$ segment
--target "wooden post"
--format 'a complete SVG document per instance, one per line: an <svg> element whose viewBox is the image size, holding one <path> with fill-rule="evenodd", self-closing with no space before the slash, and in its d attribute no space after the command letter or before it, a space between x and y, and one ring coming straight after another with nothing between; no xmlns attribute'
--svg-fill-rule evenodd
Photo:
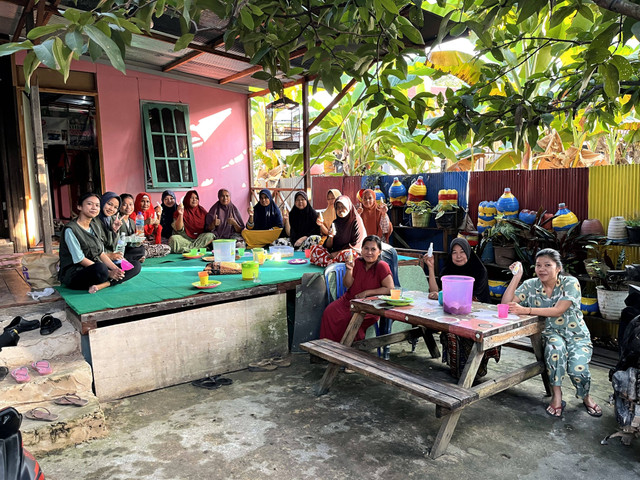
<svg viewBox="0 0 640 480"><path fill-rule="evenodd" d="M309 199L311 200L311 184L310 161L310 144L309 135L310 131L309 124L309 109L308 86L308 80L305 76L305 80L302 85L303 121L302 129L303 131L303 159L304 181L304 189L306 192Z"/></svg>
<svg viewBox="0 0 640 480"><path fill-rule="evenodd" d="M44 156L44 150L38 81L37 74L33 74L31 81L30 102L32 122L32 126L34 135L34 151L36 163L36 170L38 190L40 198L40 217L42 228L42 237L44 245L44 253L53 253L52 237L54 233L48 186L48 174Z"/></svg>
<svg viewBox="0 0 640 480"><path fill-rule="evenodd" d="M251 97L247 97L247 153L249 174L248 197L250 206L253 200L252 195L252 187L254 187L253 159L252 128L252 120Z"/></svg>

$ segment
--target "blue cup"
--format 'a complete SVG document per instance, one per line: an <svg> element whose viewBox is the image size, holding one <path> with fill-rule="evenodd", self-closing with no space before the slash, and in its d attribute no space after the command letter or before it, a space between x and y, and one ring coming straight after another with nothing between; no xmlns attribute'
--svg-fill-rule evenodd
<svg viewBox="0 0 640 480"><path fill-rule="evenodd" d="M439 305L443 306L443 293L444 292L440 291L438 293L438 299Z"/></svg>

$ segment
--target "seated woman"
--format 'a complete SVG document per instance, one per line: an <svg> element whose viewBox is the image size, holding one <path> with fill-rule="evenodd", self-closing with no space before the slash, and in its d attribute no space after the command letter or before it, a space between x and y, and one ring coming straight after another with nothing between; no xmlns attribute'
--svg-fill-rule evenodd
<svg viewBox="0 0 640 480"><path fill-rule="evenodd" d="M382 248L380 237L373 235L365 237L362 247L362 256L358 259L345 262L346 270L343 281L345 286L348 290L339 298L327 306L322 317L320 332L320 338L326 338L340 342L352 317L350 306L350 301L355 298L363 298L376 295L384 295L389 294L394 285L393 279L389 265L380 259ZM362 340L365 336L366 329L378 321L379 317L369 314L364 317L362 325L356 335L356 340Z"/></svg>
<svg viewBox="0 0 640 480"><path fill-rule="evenodd" d="M289 214L285 209L284 220L284 227L286 235L290 237L291 245L298 250L304 250L320 243L321 239L320 235L321 231L318 220L320 215L309 205L307 194L302 191L298 191L294 198L294 207Z"/></svg>
<svg viewBox="0 0 640 480"><path fill-rule="evenodd" d="M345 262L349 255L355 259L358 257L362 246L363 238L366 236L364 226L360 217L356 212L349 197L343 195L336 200L335 205L337 217L332 224L330 233L323 246L318 245L311 247L310 263L323 267L335 262Z"/></svg>
<svg viewBox="0 0 640 480"><path fill-rule="evenodd" d="M95 220L96 228L96 232L104 246L105 252L113 262L122 260L123 255L115 252L120 235L120 230L122 223L119 211L121 200L119 196L113 192L105 192L101 198L101 209L99 215Z"/></svg>
<svg viewBox="0 0 640 480"><path fill-rule="evenodd" d="M120 207L121 219L121 225L118 234L125 233L125 237L130 237L136 233L135 221L131 217L131 215L134 211L134 201L133 196L127 193L120 194L121 203ZM143 263L146 258L145 247L139 243L132 243L128 242L126 247L124 257L130 262L136 261Z"/></svg>
<svg viewBox="0 0 640 480"><path fill-rule="evenodd" d="M283 227L283 220L281 212L273 200L271 192L267 189L264 189L259 192L259 201L253 207L249 206L248 210L249 217L246 224L246 228L242 232L242 236L245 240L248 248L263 247L270 244L280 237Z"/></svg>
<svg viewBox="0 0 640 480"><path fill-rule="evenodd" d="M590 416L601 417L602 409L589 395L591 379L589 364L593 349L589 332L580 309L581 299L581 289L577 279L562 273L562 264L559 253L552 249L542 249L536 255L535 273L537 278L528 279L519 288L518 286L523 274L521 266L515 273L502 298L503 303L509 303L509 313L521 315L535 315L545 317L545 327L542 333L546 368L552 388L552 399L546 410L547 414L556 417L562 416L566 403L562 398L562 383L564 376L568 375L576 389L578 398L582 398L585 409Z"/></svg>
<svg viewBox="0 0 640 480"><path fill-rule="evenodd" d="M455 238L450 245L450 252L445 265L441 271L441 276L450 275L462 275L474 278L473 295L474 300L486 303L490 302L487 271L484 265L471 248L467 240L463 238ZM458 379L463 371L468 357L474 344L472 340L462 338L452 333L444 333L440 336L443 349L442 361L449 365L451 375ZM423 260L428 267L429 289L429 298L437 299L440 286L435 277L434 258L424 255ZM478 370L477 377L486 375L489 358L494 358L497 362L500 358L500 347L495 347L485 352L484 357Z"/></svg>
<svg viewBox="0 0 640 480"><path fill-rule="evenodd" d="M335 205L335 201L343 194L337 189L330 189L327 193L327 207L322 215L322 223L325 228L321 228L323 236L327 236L333 222L336 218Z"/></svg>
<svg viewBox="0 0 640 480"><path fill-rule="evenodd" d="M174 220L174 215L177 209L177 200L174 192L170 190L165 190L162 194L161 203L160 226L162 227L161 236L162 243L167 243L173 232L172 224Z"/></svg>
<svg viewBox="0 0 640 480"><path fill-rule="evenodd" d="M208 212L199 204L199 196L195 190L190 190L185 196L182 204L179 204L174 215L173 229L175 233L169 238L169 245L172 253L184 253L188 252L193 248L207 248L214 239L214 234L206 230L205 220Z"/></svg>
<svg viewBox="0 0 640 480"><path fill-rule="evenodd" d="M86 193L80 197L78 207L79 213L78 218L65 225L60 239L60 263L59 278L62 284L72 289L80 290L87 289L89 293L94 293L104 288L121 283L137 275L140 270L140 262L132 262L133 268L125 272L112 262L104 251L104 246L95 230L97 226L92 220L96 218L100 212L100 197L93 193Z"/></svg>
<svg viewBox="0 0 640 480"><path fill-rule="evenodd" d="M362 219L367 235L377 235L384 242L388 242L393 228L387 214L387 206L382 206L377 204L374 190L368 189L363 192L362 199L362 206L358 211Z"/></svg>
<svg viewBox="0 0 640 480"><path fill-rule="evenodd" d="M231 201L229 190L223 189L218 190L218 201L210 209L206 217L205 222L208 230L214 234L216 239L229 239L242 240L241 232L244 228L244 223L238 209Z"/></svg>
<svg viewBox="0 0 640 480"><path fill-rule="evenodd" d="M145 236L148 241L154 244L160 244L161 242L162 227L156 211L152 206L150 194L143 192L137 195L135 201L135 210L130 216L135 222L138 212L142 212L145 224L144 229Z"/></svg>

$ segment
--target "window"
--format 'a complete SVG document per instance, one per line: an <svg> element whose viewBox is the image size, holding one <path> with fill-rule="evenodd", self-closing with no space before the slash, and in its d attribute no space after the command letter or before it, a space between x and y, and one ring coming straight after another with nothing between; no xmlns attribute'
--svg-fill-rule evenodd
<svg viewBox="0 0 640 480"><path fill-rule="evenodd" d="M162 190L169 187L180 188L197 186L197 178L191 139L188 106L183 104L153 103L144 102L141 104L146 156L147 189L152 190Z"/></svg>

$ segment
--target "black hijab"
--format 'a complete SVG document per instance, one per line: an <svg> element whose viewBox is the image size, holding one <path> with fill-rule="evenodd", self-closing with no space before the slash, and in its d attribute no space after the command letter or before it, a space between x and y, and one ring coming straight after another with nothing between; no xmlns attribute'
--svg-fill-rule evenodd
<svg viewBox="0 0 640 480"><path fill-rule="evenodd" d="M486 268L476 254L472 250L467 240L463 238L456 238L450 243L449 255L446 263L441 272L441 277L447 275L462 275L474 278L473 295L478 301L485 303L490 303L490 298L488 284L488 277ZM464 265L460 266L455 265L451 258L451 253L455 245L461 246L466 255L468 260Z"/></svg>
<svg viewBox="0 0 640 480"><path fill-rule="evenodd" d="M169 238L172 234L173 229L172 224L174 218L174 214L177 209L177 200L174 192L170 190L165 190L162 194L162 198L161 203L162 207L162 211L160 219L160 223L162 227L162 237ZM167 207L164 203L164 199L168 196L173 197L175 204L171 207Z"/></svg>
<svg viewBox="0 0 640 480"><path fill-rule="evenodd" d="M100 200L100 212L98 217L104 226L106 231L111 231L111 225L114 216L107 217L104 212L104 207L108 201L114 198L117 199L118 203L117 211L116 215L119 214L120 205L122 203L120 198L115 192L108 191L103 194Z"/></svg>
<svg viewBox="0 0 640 480"><path fill-rule="evenodd" d="M268 197L270 203L265 207L258 201L254 207L254 230L268 230L272 228L283 228L283 219L280 210L273 200L271 192L267 189L264 189L259 192L259 196L263 194Z"/></svg>
<svg viewBox="0 0 640 480"><path fill-rule="evenodd" d="M304 191L298 191L295 196L294 204L299 196L303 197L307 202L305 209L300 209L294 206L289 215L290 231L290 236L291 244L294 245L298 239L304 236L319 235L320 233L320 229L316 222L319 215L311 206L309 203L307 195Z"/></svg>

